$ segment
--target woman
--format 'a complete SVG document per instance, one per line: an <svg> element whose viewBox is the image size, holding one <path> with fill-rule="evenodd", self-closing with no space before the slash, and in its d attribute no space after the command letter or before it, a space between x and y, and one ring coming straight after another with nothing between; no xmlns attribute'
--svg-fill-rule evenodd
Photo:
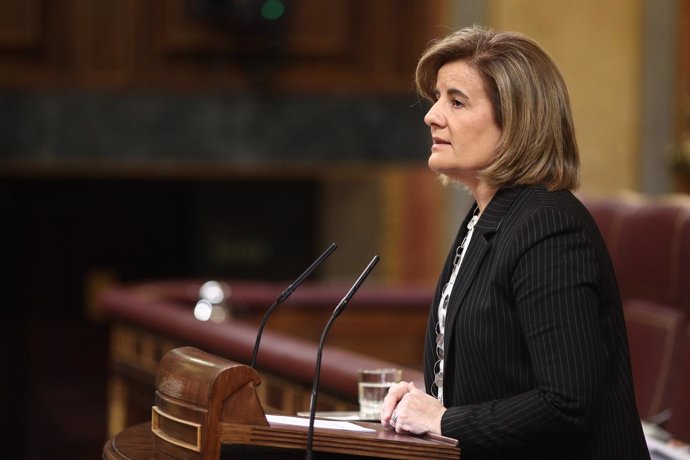
<svg viewBox="0 0 690 460"><path fill-rule="evenodd" d="M591 216L570 191L578 185L579 157L565 84L554 62L535 42L521 35L473 27L458 31L432 44L421 58L416 71L417 92L434 103L424 119L433 136L428 166L445 180L460 183L472 194L476 202L462 223L439 280L429 319L424 362L426 391L418 390L412 383L402 382L391 389L381 410L381 423L399 432L436 433L458 439L463 460L473 458L522 458L629 459L649 458L635 404L624 321L614 271L604 243Z"/></svg>

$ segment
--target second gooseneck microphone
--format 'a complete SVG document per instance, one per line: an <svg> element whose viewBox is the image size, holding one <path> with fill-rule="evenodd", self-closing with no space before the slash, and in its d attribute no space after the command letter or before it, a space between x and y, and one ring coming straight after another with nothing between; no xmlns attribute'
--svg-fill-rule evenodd
<svg viewBox="0 0 690 460"><path fill-rule="evenodd" d="M333 242L299 277L282 292L269 308L266 312L260 323L254 347L250 366L254 369L263 330L268 318L276 307L287 299L300 284L327 258L337 249L337 245Z"/></svg>
<svg viewBox="0 0 690 460"><path fill-rule="evenodd" d="M334 321L342 312L352 297L367 277L379 260L379 256L375 255L347 293L336 307L333 312L323 331L318 348L317 355L311 400L309 422L306 450L306 459L311 460L313 453L313 442L314 428L317 400L322 355L326 337L331 326Z"/></svg>

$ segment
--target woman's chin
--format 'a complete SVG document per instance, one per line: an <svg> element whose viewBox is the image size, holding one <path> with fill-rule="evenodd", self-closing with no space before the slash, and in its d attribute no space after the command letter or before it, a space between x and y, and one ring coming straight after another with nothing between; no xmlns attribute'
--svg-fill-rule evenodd
<svg viewBox="0 0 690 460"><path fill-rule="evenodd" d="M458 180L458 176L462 176L459 173L458 168L448 164L442 161L437 161L430 157L428 163L428 168L435 173L439 175L448 176L452 180Z"/></svg>
<svg viewBox="0 0 690 460"><path fill-rule="evenodd" d="M432 153L432 154L428 159L428 166L430 170L438 174L447 174L448 168L444 161L436 155Z"/></svg>

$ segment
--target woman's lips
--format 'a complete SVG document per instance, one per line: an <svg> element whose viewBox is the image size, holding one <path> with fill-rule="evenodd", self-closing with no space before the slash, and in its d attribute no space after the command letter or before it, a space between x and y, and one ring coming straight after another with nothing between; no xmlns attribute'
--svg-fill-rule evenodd
<svg viewBox="0 0 690 460"><path fill-rule="evenodd" d="M433 139L432 137L432 149L439 148L450 144L449 142L443 139L434 137Z"/></svg>

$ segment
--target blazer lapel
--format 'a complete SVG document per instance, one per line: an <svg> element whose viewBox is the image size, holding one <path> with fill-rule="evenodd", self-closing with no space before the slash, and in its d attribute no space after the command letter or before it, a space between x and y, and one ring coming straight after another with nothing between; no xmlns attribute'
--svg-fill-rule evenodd
<svg viewBox="0 0 690 460"><path fill-rule="evenodd" d="M482 214L474 229L474 232L461 265L449 302L445 330L451 331L465 296L491 247L492 238L499 229L501 221L516 198L524 187L516 187L514 188L502 189L498 191ZM453 334L445 334L444 341L444 350L451 350L450 340ZM466 219L459 235L465 235L465 225L469 219Z"/></svg>

